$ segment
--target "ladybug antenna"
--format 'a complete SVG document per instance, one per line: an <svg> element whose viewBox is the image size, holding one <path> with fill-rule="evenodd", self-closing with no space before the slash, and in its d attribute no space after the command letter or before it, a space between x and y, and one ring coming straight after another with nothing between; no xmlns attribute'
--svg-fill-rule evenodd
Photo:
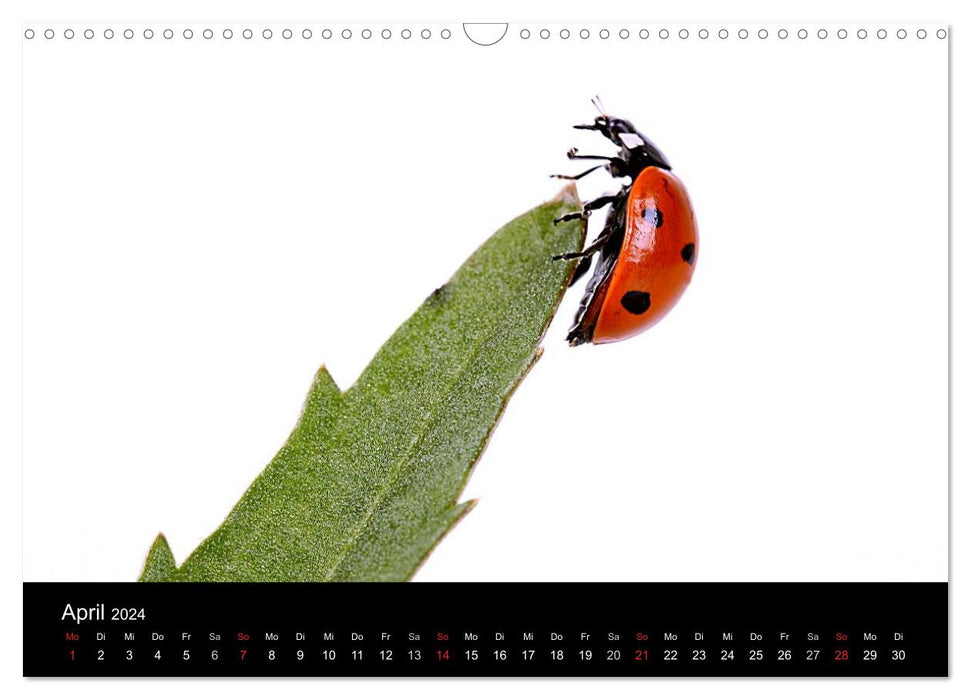
<svg viewBox="0 0 971 700"><path fill-rule="evenodd" d="M600 97L596 94L591 101L594 106L603 118L607 118L607 115L603 107Z"/></svg>

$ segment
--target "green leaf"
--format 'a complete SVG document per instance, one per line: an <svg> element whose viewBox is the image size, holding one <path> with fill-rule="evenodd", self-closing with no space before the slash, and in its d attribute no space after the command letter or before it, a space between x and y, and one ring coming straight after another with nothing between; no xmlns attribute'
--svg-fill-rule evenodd
<svg viewBox="0 0 971 700"><path fill-rule="evenodd" d="M145 582L162 581L174 575L177 569L174 557L163 534L159 532L148 553L140 579Z"/></svg>
<svg viewBox="0 0 971 700"><path fill-rule="evenodd" d="M219 529L206 539L177 570L164 564L172 558L163 539L154 545L141 580L202 581L400 581L409 579L439 541L475 504L457 501L510 396L541 353L539 344L564 292L574 265L550 260L554 254L579 249L585 228L578 220L554 226L552 219L579 207L572 185L553 200L508 223L475 252L446 284L436 289L380 350L355 384L342 394L324 367L318 371L300 419L286 443L238 502Z"/></svg>

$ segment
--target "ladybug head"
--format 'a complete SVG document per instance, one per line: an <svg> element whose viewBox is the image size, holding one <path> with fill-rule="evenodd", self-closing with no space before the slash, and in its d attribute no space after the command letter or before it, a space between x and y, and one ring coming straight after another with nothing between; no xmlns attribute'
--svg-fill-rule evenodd
<svg viewBox="0 0 971 700"><path fill-rule="evenodd" d="M619 157L636 173L645 168L653 166L667 170L671 170L671 165L661 151L629 121L607 115L595 100L601 113L596 117L592 125L579 125L574 128L597 131L607 138L620 149Z"/></svg>
<svg viewBox="0 0 971 700"><path fill-rule="evenodd" d="M614 140L621 134L630 134L639 135L633 124L627 120L606 115L600 115L594 120L597 127L603 132L605 136Z"/></svg>

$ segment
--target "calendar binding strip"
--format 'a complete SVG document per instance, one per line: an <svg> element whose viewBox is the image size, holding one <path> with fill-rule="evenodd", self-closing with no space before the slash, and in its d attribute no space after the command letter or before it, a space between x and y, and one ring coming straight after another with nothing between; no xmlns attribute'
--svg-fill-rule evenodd
<svg viewBox="0 0 971 700"><path fill-rule="evenodd" d="M577 23L462 23L356 22L326 23L313 22L265 23L95 23L83 25L45 22L24 24L23 38L27 42L143 42L257 42L385 42L416 43L462 39L484 46L500 45L515 42L543 43L548 41L680 43L694 41L713 43L724 41L776 42L825 41L922 41L931 39L946 40L950 34L950 26L937 23L862 24L858 23L773 24L769 23Z"/></svg>

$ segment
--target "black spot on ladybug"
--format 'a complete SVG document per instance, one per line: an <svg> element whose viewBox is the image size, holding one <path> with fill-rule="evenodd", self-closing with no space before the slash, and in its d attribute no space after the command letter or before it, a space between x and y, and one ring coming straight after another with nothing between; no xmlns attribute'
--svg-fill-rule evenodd
<svg viewBox="0 0 971 700"><path fill-rule="evenodd" d="M646 221L653 222L656 228L660 228L663 224L663 214L659 209L653 208L644 208L643 216Z"/></svg>
<svg viewBox="0 0 971 700"><path fill-rule="evenodd" d="M689 264L692 264L694 259L695 253L695 243L688 243L682 248L681 252L681 256L684 261Z"/></svg>
<svg viewBox="0 0 971 700"><path fill-rule="evenodd" d="M637 291L629 291L621 298L621 304L625 310L633 314L638 315L645 313L650 307L651 301L649 292Z"/></svg>

